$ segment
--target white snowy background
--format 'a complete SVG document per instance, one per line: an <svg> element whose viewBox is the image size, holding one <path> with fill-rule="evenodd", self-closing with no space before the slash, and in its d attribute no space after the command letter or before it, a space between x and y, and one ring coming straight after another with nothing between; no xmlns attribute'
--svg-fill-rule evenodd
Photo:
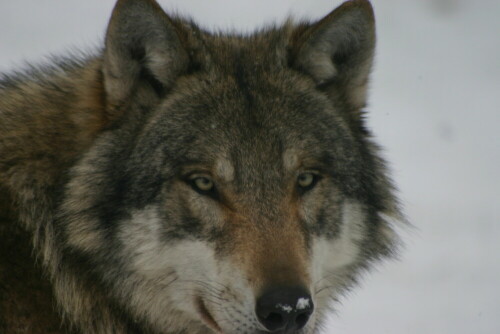
<svg viewBox="0 0 500 334"><path fill-rule="evenodd" d="M329 322L325 333L340 334L397 334L406 333L433 334L500 333L500 98L500 0L373 0L377 19L378 47L375 71L373 75L368 121L378 140L384 147L408 217L416 229L402 232L407 245L400 261L387 263L365 277L361 286L347 296ZM110 0L63 1L59 0L0 0L0 72L9 71L18 67L25 61L37 63L49 54L63 54L68 50L94 48L101 45L107 20L114 3ZM287 16L316 19L322 17L339 4L341 0L232 0L160 0L164 9L190 15L207 28L232 28L249 31L265 23L284 20Z"/></svg>

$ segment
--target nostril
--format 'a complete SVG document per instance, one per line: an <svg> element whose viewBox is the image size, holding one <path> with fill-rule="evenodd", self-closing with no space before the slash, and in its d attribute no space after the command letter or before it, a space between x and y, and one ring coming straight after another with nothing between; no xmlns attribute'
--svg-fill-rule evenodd
<svg viewBox="0 0 500 334"><path fill-rule="evenodd" d="M305 312L298 314L295 318L295 322L297 329L302 329L307 323L311 314L312 314L312 310L311 312Z"/></svg>
<svg viewBox="0 0 500 334"><path fill-rule="evenodd" d="M285 322L283 317L281 314L272 312L267 317L263 319L267 329L274 330L274 329L278 329L284 327Z"/></svg>

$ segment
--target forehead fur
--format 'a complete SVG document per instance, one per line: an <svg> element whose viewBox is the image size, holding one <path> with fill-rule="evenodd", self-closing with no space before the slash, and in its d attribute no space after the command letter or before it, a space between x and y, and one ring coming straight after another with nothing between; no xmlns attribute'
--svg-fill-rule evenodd
<svg viewBox="0 0 500 334"><path fill-rule="evenodd" d="M211 33L201 30L192 22L187 25L183 19L178 18L174 20L178 26L182 26L181 35L184 46L189 50L191 57L191 61L196 65L196 69L206 70L211 69L221 72L234 72L236 64L253 67L257 69L266 69L268 70L287 67L290 65L290 57L292 53L291 49L295 41L298 29L290 20L281 26L271 26L250 34L224 33Z"/></svg>
<svg viewBox="0 0 500 334"><path fill-rule="evenodd" d="M298 37L310 26L306 24L294 25L290 20L281 26L272 26L249 35L227 34L211 34L201 30L196 25L174 18L175 25L181 26L181 41L189 52L192 69L178 79L176 85L166 97L166 103L162 109L169 117L175 114L180 118L187 117L193 138L198 137L206 144L208 139L228 151L228 144L219 141L226 137L231 138L232 145L237 137L244 141L253 141L252 147L262 149L269 145L270 141L278 142L285 136L288 144L301 140L301 133L307 133L310 140L317 133L326 133L345 132L346 128L345 122L335 109L342 106L341 102L336 105L334 97L321 93L311 76L295 69L292 65L296 52Z"/></svg>
<svg viewBox="0 0 500 334"><path fill-rule="evenodd" d="M319 38L339 39L342 27L337 27L325 37L322 32L324 27L329 25L333 17L320 24L320 30L315 29L313 24L306 23L297 25L288 22L281 26L273 26L249 35L227 34L211 34L200 29L193 23L174 17L171 22L179 35L180 42L189 55L189 68L175 80L175 85L162 96L163 102L153 111L153 121L148 124L148 136L165 155L164 161L175 159L177 164L199 162L225 179L235 179L240 184L254 184L283 178L284 172L289 172L300 165L321 170L343 180L342 185L346 193L353 194L360 189L371 187L363 185L360 175L364 173L360 166L366 165L363 151L359 151L356 142L362 134L361 124L352 112L352 106L341 86L351 89L350 85L340 82L355 66L346 59L348 53L357 51L355 47L341 49L339 55L330 59L339 61L338 81L323 82L321 86L307 68L298 67L295 61L301 56L302 46L311 34ZM353 62L365 58L352 56ZM325 50L335 55L336 49ZM288 149L295 154L284 154ZM226 162L218 161L222 155Z"/></svg>
<svg viewBox="0 0 500 334"><path fill-rule="evenodd" d="M319 144L341 137L348 139L349 135L345 121L327 96L318 91L315 83L306 75L289 67L287 46L293 35L286 26L248 36L222 36L203 35L206 40L204 49L210 51L203 55L205 59L199 70L182 77L156 113L155 121L162 120L157 124L158 131L169 132L176 143L182 143L182 151L174 150L176 156L181 155L188 160L207 162L225 179L232 179L236 171L242 172L239 164L254 172L271 167L266 165L267 161L280 162L279 169L284 166L287 171L297 167L304 156L321 158L324 149L332 149ZM285 36L277 29L284 29L290 36ZM171 146L168 139L163 141Z"/></svg>

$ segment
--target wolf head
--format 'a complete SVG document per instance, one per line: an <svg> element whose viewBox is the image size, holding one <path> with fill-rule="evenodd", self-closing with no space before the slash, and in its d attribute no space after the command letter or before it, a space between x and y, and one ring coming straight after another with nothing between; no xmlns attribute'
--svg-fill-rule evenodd
<svg viewBox="0 0 500 334"><path fill-rule="evenodd" d="M112 122L72 172L58 220L69 258L78 259L87 277L98 282L115 308L158 333L266 333L314 333L332 300L353 283L357 274L373 260L391 253L394 237L384 216L398 213L382 161L363 124L362 115L375 44L374 16L368 0L348 1L317 23L287 24L243 36L207 33L192 23L167 16L153 0L119 0L108 27L102 65L107 112Z"/></svg>

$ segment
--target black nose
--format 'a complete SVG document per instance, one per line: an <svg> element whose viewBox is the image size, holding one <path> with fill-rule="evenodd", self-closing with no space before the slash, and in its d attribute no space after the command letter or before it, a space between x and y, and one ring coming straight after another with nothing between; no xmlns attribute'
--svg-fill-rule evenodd
<svg viewBox="0 0 500 334"><path fill-rule="evenodd" d="M268 331L275 332L282 331L286 332L301 329L306 325L313 311L314 307L310 294L304 288L290 287L278 287L266 291L261 297L257 299L256 310L257 317L261 323Z"/></svg>

